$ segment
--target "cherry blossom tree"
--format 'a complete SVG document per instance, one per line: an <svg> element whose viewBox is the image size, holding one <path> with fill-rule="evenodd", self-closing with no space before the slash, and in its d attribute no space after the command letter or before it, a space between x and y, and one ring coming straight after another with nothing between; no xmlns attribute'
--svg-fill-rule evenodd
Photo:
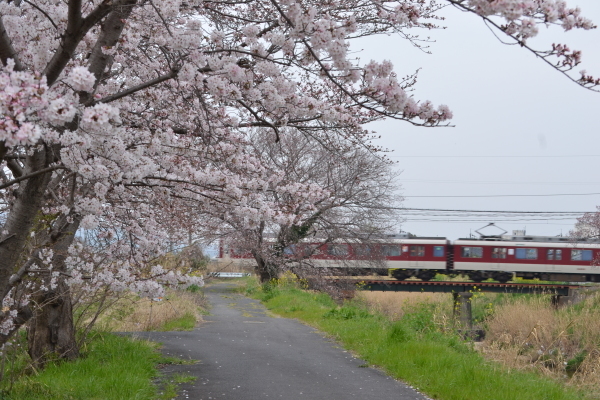
<svg viewBox="0 0 600 400"><path fill-rule="evenodd" d="M597 212L591 213L585 213L582 217L578 218L573 230L570 232L570 236L574 238L574 240L583 239L600 240L600 207L597 207Z"/></svg>
<svg viewBox="0 0 600 400"><path fill-rule="evenodd" d="M600 240L600 206L597 206L597 211L595 212L586 213L577 219L577 221L573 229L569 232L572 242L585 241L589 241L596 242ZM600 266L600 257L595 257L592 261L593 266Z"/></svg>
<svg viewBox="0 0 600 400"><path fill-rule="evenodd" d="M39 319L52 307L62 307L69 314L69 284L85 279L149 294L162 290L158 278L172 282L183 280L158 267L146 272L142 267L164 250L167 235L181 227L182 233L203 213L237 219L250 228L263 223L290 224L296 216L289 210L312 209L325 189L296 182L285 183L284 175L272 173L251 150L247 131L257 128L268 128L278 143L288 128L311 132L313 138L336 137L360 147L373 150L363 124L380 118L393 118L424 126L444 124L453 116L448 108L412 96L416 76L399 79L389 61L358 62L350 52L352 39L391 32L418 45L413 30L435 28L436 12L446 3L477 15L584 87L595 89L599 82L588 74L570 75L580 60L580 53L560 44L545 50L531 49L526 42L543 25L560 25L563 29L592 28L592 23L560 0L398 0L389 2L352 0L307 1L285 0L245 1L149 0L5 0L0 2L0 139L2 226L0 230L0 296L4 300L0 320L0 344L34 315ZM105 258L106 269L96 270L73 252L76 231L100 229L110 244L96 257ZM63 322L50 318L31 329L44 353L75 354L69 335L62 346L55 327ZM274 194L290 198L285 208L272 201Z"/></svg>
<svg viewBox="0 0 600 400"><path fill-rule="evenodd" d="M310 256L319 249L323 252L330 243L341 240L354 243L367 243L397 231L401 218L398 212L401 199L399 194L400 186L397 180L399 173L394 170L393 164L383 155L364 148L358 148L336 136L317 140L308 133L292 129L282 130L281 140L275 143L269 130L261 129L249 134L255 153L265 168L271 169L273 174L282 174L285 178L284 184L294 183L317 186L323 190L323 195L315 200L311 207L294 207L293 199L273 193L272 201L289 210L295 217L291 222L277 223L262 222L257 226L249 228L236 219L225 220L226 225L219 232L229 248L239 252L251 253L256 262L256 272L261 281L265 282L277 277L282 271L292 269L297 273L309 273L314 277L317 270L310 267ZM373 259L364 261L382 261L373 253ZM344 265L350 269L357 265Z"/></svg>

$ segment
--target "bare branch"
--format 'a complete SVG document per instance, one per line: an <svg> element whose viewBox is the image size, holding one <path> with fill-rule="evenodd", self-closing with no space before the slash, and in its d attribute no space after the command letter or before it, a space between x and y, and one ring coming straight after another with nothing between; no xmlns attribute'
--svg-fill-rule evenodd
<svg viewBox="0 0 600 400"><path fill-rule="evenodd" d="M33 3L28 0L23 0L27 3L36 9L44 15L57 31L59 30L58 26L55 23L51 17L42 9L34 3Z"/></svg>
<svg viewBox="0 0 600 400"><path fill-rule="evenodd" d="M0 185L0 189L3 189L10 186L23 181L43 174L60 169L65 169L65 167L61 165L55 165L57 166L48 167L20 177L12 180L4 184Z"/></svg>
<svg viewBox="0 0 600 400"><path fill-rule="evenodd" d="M147 88L177 77L179 70L172 70L172 71L164 75L158 77L154 79L115 94L90 103L87 103L86 106L90 106L99 103L108 103L119 99Z"/></svg>
<svg viewBox="0 0 600 400"><path fill-rule="evenodd" d="M242 100L238 100L238 103L242 105L245 108L258 120L266 126L269 127L275 132L276 138L275 142L277 143L280 140L278 128L272 123L259 116L257 112L247 105Z"/></svg>

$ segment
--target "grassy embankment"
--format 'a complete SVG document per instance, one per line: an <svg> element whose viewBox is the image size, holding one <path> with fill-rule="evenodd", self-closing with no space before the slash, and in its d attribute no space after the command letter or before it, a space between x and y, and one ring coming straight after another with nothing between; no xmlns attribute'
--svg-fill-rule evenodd
<svg viewBox="0 0 600 400"><path fill-rule="evenodd" d="M362 358L370 365L381 368L391 375L412 385L435 399L446 400L557 400L598 398L577 388L567 386L535 371L518 370L489 360L471 344L463 342L453 331L450 320L447 316L451 309L448 295L445 302L429 301L408 303L404 304L404 311L393 316L374 306L375 302L369 301L364 296L339 306L326 295L299 289L288 280L276 285L268 285L261 287L249 280L246 284L246 293L262 300L271 311L285 317L296 318L318 328L333 337ZM493 304L487 303L480 314L489 316L493 314ZM523 355L536 347L526 346Z"/></svg>
<svg viewBox="0 0 600 400"><path fill-rule="evenodd" d="M72 362L52 363L42 371L23 374L16 380L10 389L0 399L37 400L42 399L51 400L76 399L121 400L125 399L142 400L171 399L176 395L176 384L188 378L186 377L161 377L157 368L159 364L178 363L178 360L166 359L160 356L156 345L146 341L135 340L110 334L96 334L83 351L82 357Z"/></svg>
<svg viewBox="0 0 600 400"><path fill-rule="evenodd" d="M79 400L144 400L171 399L176 396L178 384L192 381L193 377L183 375L165 376L159 371L163 365L186 363L187 361L162 357L157 343L115 335L109 332L142 331L191 330L201 317L202 310L207 308L201 292L193 291L172 291L161 301L153 301L132 296L125 296L111 307L100 319L97 326L100 330L90 335L81 349L81 357L73 362L52 362L42 371L33 370L25 350L25 335L19 335L2 355L1 368L3 375L0 379L0 399L5 400L64 400L68 399Z"/></svg>

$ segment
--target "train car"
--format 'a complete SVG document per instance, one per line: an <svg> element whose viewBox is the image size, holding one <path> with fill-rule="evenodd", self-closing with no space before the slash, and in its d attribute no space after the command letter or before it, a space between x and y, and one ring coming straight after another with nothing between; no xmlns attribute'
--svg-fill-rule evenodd
<svg viewBox="0 0 600 400"><path fill-rule="evenodd" d="M375 239L368 243L356 243L340 240L336 240L330 243L324 243L305 241L288 247L283 250L284 255L291 258L297 257L300 262L309 264L316 267L330 269L333 274L356 275L367 275L372 274L387 275L391 274L397 279L405 279L409 277L415 277L425 280L431 280L437 273L447 270L449 241L445 238L431 237L409 237L405 235L389 235L391 236ZM252 256L249 252L222 245L220 249L220 257L238 263L252 263Z"/></svg>
<svg viewBox="0 0 600 400"><path fill-rule="evenodd" d="M437 273L449 275L465 275L474 281L481 281L489 278L505 282L515 277L534 278L551 281L573 281L600 282L600 267L595 265L595 261L600 260L600 242L578 241L563 237L520 236L513 235L484 236L479 239L460 239L452 242L445 238L433 237L417 237L405 235L389 235L364 244L338 240L328 243L305 241L284 249L284 256L297 259L298 263L325 269L332 275L390 275L399 280L415 277L424 280L431 280ZM220 257L251 267L254 262L251 253L221 246Z"/></svg>
<svg viewBox="0 0 600 400"><path fill-rule="evenodd" d="M370 272L388 276L388 269L396 279L404 279L413 276L426 280L433 278L437 272L445 270L447 265L447 258L448 240L444 238L407 238L396 236L377 239L368 244L336 242L322 245L310 257L311 263L316 266L324 268L337 268L346 269L349 275L363 275Z"/></svg>
<svg viewBox="0 0 600 400"><path fill-rule="evenodd" d="M510 280L514 275L525 278L536 278L553 281L585 281L596 282L600 281L600 268L593 265L593 261L600 258L600 243L594 242L575 242L568 238L558 237L503 236L494 240L482 240L460 239L453 242L454 259L452 268L455 273L461 273L469 276L472 280L477 281L490 278L503 282Z"/></svg>
<svg viewBox="0 0 600 400"><path fill-rule="evenodd" d="M447 270L449 241L445 238L414 237L416 238L406 238L392 239L387 241L382 246L382 254L385 259L391 275L397 279L402 280L411 277L415 277L425 280L430 280L439 272Z"/></svg>

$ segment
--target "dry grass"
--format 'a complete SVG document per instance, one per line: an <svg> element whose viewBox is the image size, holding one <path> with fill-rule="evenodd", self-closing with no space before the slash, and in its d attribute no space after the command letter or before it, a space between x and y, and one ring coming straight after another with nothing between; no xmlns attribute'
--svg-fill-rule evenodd
<svg viewBox="0 0 600 400"><path fill-rule="evenodd" d="M178 319L185 318L192 318L196 323L202 320L201 311L208 306L203 294L180 291L169 291L165 297L160 299L154 299L142 298L132 295L123 298L109 309L106 314L102 316L98 324L100 328L107 331L120 332L146 331L159 329Z"/></svg>
<svg viewBox="0 0 600 400"><path fill-rule="evenodd" d="M489 305L494 311L484 320L486 339L476 347L488 358L511 368L539 371L543 374L584 390L591 399L600 399L600 293L592 293L581 303L557 310L552 307L549 296L506 297L501 301L496 301L496 296L487 294L484 301L493 301ZM371 310L383 313L393 320L397 320L423 303L433 304L433 318L437 325L446 328L451 326L452 308L451 297L447 294L433 293L373 292L357 292L357 298L365 302Z"/></svg>
<svg viewBox="0 0 600 400"><path fill-rule="evenodd" d="M594 349L585 359L571 379L570 384L580 387L591 393L595 393L595 398L600 398L600 382L599 384L600 376L600 350Z"/></svg>
<svg viewBox="0 0 600 400"><path fill-rule="evenodd" d="M371 310L382 313L387 316L392 320L398 320L407 312L414 308L418 305L423 303L436 304L438 309L444 314L451 312L450 295L441 293L425 293L392 292L358 291L356 297L365 302Z"/></svg>
<svg viewBox="0 0 600 400"><path fill-rule="evenodd" d="M481 349L488 357L513 368L536 369L547 375L572 385L584 388L589 392L596 393L593 398L600 398L600 311L600 294L593 294L581 304L557 310L552 307L547 296L532 297L511 302L497 307L492 317L488 318L486 339Z"/></svg>

